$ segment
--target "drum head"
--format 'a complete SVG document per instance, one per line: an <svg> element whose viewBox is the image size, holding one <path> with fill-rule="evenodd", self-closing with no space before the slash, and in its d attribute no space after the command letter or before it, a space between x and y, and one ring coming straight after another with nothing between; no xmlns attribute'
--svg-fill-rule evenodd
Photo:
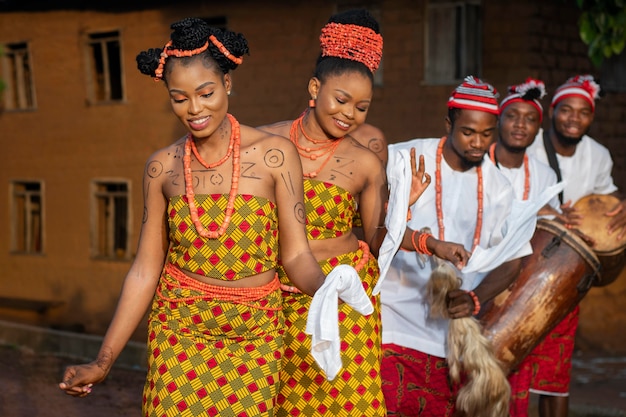
<svg viewBox="0 0 626 417"><path fill-rule="evenodd" d="M620 253L626 247L626 235L618 240L616 231L611 236L607 232L607 226L613 217L606 216L605 213L613 209L620 201L616 196L593 194L582 198L575 203L574 207L583 216L582 223L577 227L581 232L595 240L595 244L593 250L600 255Z"/></svg>

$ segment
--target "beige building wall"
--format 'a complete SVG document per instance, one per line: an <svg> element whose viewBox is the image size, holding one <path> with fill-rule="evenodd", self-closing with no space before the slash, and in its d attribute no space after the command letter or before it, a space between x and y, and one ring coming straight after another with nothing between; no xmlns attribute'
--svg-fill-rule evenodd
<svg viewBox="0 0 626 417"><path fill-rule="evenodd" d="M114 12L87 10L55 10L0 13L0 44L19 42L29 43L37 106L33 110L0 112L0 196L0 237L0 297L64 301L43 316L33 312L0 308L0 317L55 326L83 328L88 332L102 334L111 318L121 286L136 246L143 208L141 180L148 155L184 134L171 112L164 87L136 71L135 56L140 50L163 45L169 36L169 23L187 16L226 17L229 29L244 33L249 42L251 53L233 74L234 88L229 110L244 124L259 125L298 116L308 101L306 86L317 58L319 29L333 12L354 2L233 1L229 2L176 2L176 6L136 10L130 7ZM550 91L572 74L586 72L597 73L586 58L586 48L578 38L576 6L535 0L526 3L483 0L482 75L504 93L506 86L532 76L544 79ZM442 135L447 97L456 84L430 85L424 82L426 0L365 1L378 15L385 42L382 84L377 86L368 121L382 128L390 142ZM93 214L90 187L93 179L126 180L130 186L130 259L112 261L93 258L91 248ZM114 104L89 104L88 79L84 34L117 29L121 34L124 100ZM586 345L626 352L626 344L620 336L626 317L619 307L626 302L625 276L609 288L593 289L583 303L581 338ZM12 254L8 233L11 223L9 185L16 180L43 181L44 249L41 255ZM622 138L626 128L626 94L611 93L601 100L591 134L612 151L615 162L614 178L621 189L626 189L626 153ZM141 327L134 338L145 340Z"/></svg>

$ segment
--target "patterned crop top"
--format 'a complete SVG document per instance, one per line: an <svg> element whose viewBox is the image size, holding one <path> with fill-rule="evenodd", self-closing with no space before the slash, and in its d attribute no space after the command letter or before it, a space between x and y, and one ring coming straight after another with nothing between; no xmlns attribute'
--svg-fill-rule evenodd
<svg viewBox="0 0 626 417"><path fill-rule="evenodd" d="M350 192L338 186L331 183L304 178L304 201L306 209L307 219L306 227L307 233L307 237L312 240L320 240L338 237L343 235L352 229L352 224L356 209L356 202Z"/></svg>
<svg viewBox="0 0 626 417"><path fill-rule="evenodd" d="M232 281L258 274L276 268L278 253L278 224L276 205L265 198L251 195L237 195L230 224L223 235L215 239L207 239L199 236L192 222L186 196L178 195L170 198L168 209L169 235L170 242L169 261L180 268L201 275L221 280ZM216 230L223 221L228 200L228 195L218 194L200 194L195 196L200 221L207 230Z"/></svg>

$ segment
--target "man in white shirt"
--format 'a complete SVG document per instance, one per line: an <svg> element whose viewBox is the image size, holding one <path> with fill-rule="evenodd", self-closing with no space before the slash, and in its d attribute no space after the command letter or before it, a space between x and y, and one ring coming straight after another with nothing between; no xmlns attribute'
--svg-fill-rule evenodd
<svg viewBox="0 0 626 417"><path fill-rule="evenodd" d="M498 123L498 140L489 147L489 159L505 176L511 183L516 199L525 201L537 199L543 190L557 183L556 175L551 168L526 152L527 148L533 143L541 127L543 114L543 108L540 101L546 94L545 85L542 81L529 78L523 83L509 87L509 93L500 103L500 117ZM531 365L530 356L508 375L511 388L510 417L528 417L529 399L529 392L531 381ZM551 201L537 214L557 216L567 223L566 218L560 213L558 198L555 194Z"/></svg>
<svg viewBox="0 0 626 417"><path fill-rule="evenodd" d="M549 130L544 132L540 130L534 143L528 148L528 152L552 167L558 178L565 181L565 187L560 197L562 210L570 220L569 227L575 226L581 219L573 206L580 198L590 194L617 194L617 189L611 176L613 164L609 150L587 135L594 118L595 100L599 98L600 88L591 75L579 75L569 79L555 91L549 111L551 122ZM539 405L539 413L541 417L566 417L568 413L568 402L571 363L575 334L578 323L579 307L570 312L537 347L529 357L533 362L533 370L531 391L540 394ZM606 214L615 217L609 225L609 232L616 236L620 236L626 233L626 200L622 200L619 205Z"/></svg>
<svg viewBox="0 0 626 417"><path fill-rule="evenodd" d="M498 140L489 147L489 159L511 183L515 197L519 200L532 200L538 198L543 190L557 183L556 174L549 166L526 152L527 148L534 142L535 138L541 127L543 111L540 100L546 95L545 86L542 81L529 78L523 83L509 87L509 94L500 102L500 116L498 122ZM546 208L538 214L542 215L560 215L558 197L555 195Z"/></svg>
<svg viewBox="0 0 626 417"><path fill-rule="evenodd" d="M472 252L476 246L487 248L498 244L504 237L506 220L513 203L513 191L507 179L491 163L484 163L486 153L495 133L498 116L497 94L492 86L473 77L467 77L463 83L454 90L448 102L447 135L442 138L417 139L388 146L390 155L411 148L416 148L416 155L424 155L426 170L435 180L411 208L411 219L407 224L416 231L427 226L438 239L459 243ZM425 288L432 272L431 257L422 260L415 252L400 251L394 256L381 289L383 332L383 360L381 372L388 415L419 416L452 416L455 410L454 397L459 387L450 384L446 359L446 338L449 320L429 318L429 307ZM510 284L519 273L520 257L530 253L530 245L526 245L521 251L510 255L506 261L488 273L456 273L462 281L461 290L448 292L448 313L452 319L467 317L478 313L481 304L493 298Z"/></svg>

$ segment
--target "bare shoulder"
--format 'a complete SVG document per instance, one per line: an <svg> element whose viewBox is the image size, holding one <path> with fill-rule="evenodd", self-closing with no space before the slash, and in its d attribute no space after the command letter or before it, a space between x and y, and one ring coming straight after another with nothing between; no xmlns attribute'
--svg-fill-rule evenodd
<svg viewBox="0 0 626 417"><path fill-rule="evenodd" d="M354 138L366 147L370 148L370 142L375 141L382 145L387 146L387 141L382 130L377 127L367 123L361 125L353 132L351 134Z"/></svg>
<svg viewBox="0 0 626 417"><path fill-rule="evenodd" d="M387 141L382 130L370 124L365 123L357 128L351 135L360 145L374 153L385 165L387 161Z"/></svg>
<svg viewBox="0 0 626 417"><path fill-rule="evenodd" d="M293 120L286 120L266 125L258 126L257 129L277 135L285 137L289 137L289 133Z"/></svg>
<svg viewBox="0 0 626 417"><path fill-rule="evenodd" d="M350 156L350 159L354 159L362 169L363 171L369 173L367 174L379 175L379 170L384 170L383 160L375 153L370 149L364 146L353 137L349 137L350 141L350 145L346 150Z"/></svg>
<svg viewBox="0 0 626 417"><path fill-rule="evenodd" d="M147 158L146 165L146 174L152 178L157 178L162 173L172 169L173 165L178 161L181 162L183 157L186 136L183 136L171 144L156 151Z"/></svg>
<svg viewBox="0 0 626 417"><path fill-rule="evenodd" d="M359 136L367 137L374 136L380 137L384 138L384 135L381 129L371 124L367 123L364 123L358 127L353 133Z"/></svg>
<svg viewBox="0 0 626 417"><path fill-rule="evenodd" d="M262 130L258 128L247 126L241 126L242 142L242 148L246 148L251 153L257 153L253 150L259 150L264 157L267 158L268 152L274 154L279 154L292 156L292 153L295 153L295 147L291 141L287 137L274 133L274 132Z"/></svg>

